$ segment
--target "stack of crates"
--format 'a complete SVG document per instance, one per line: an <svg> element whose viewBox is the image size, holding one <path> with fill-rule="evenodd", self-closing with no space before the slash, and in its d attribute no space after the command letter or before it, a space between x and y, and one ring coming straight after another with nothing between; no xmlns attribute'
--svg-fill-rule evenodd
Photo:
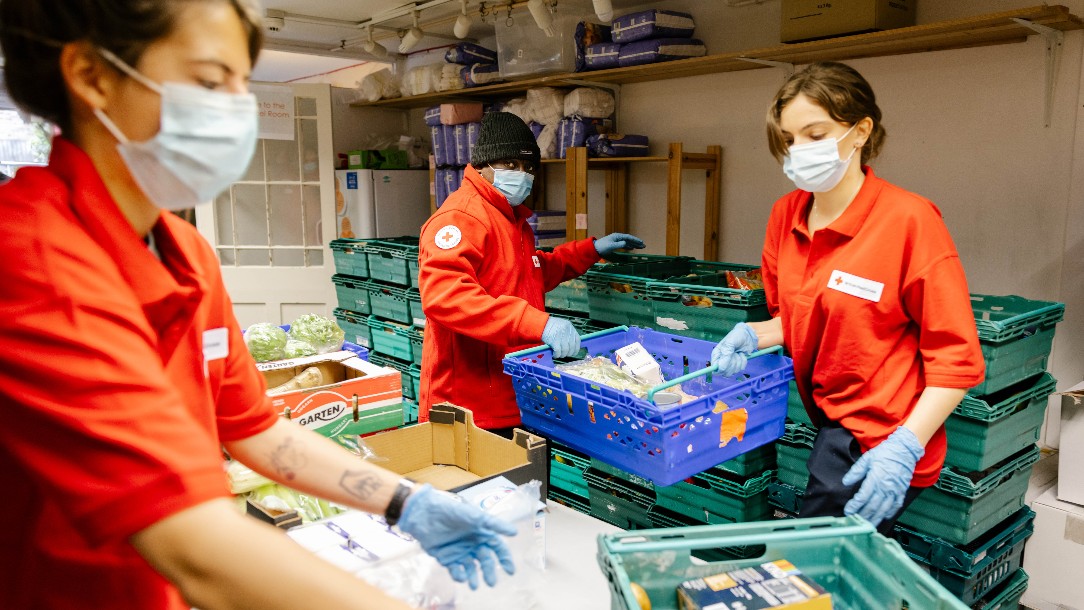
<svg viewBox="0 0 1084 610"><path fill-rule="evenodd" d="M404 424L416 422L425 320L418 288L418 237L395 237L378 239L336 239L331 244L337 274L333 276L339 306L333 313L349 339L370 348L370 362L399 370L403 376Z"/></svg>
<svg viewBox="0 0 1084 610"><path fill-rule="evenodd" d="M1033 515L1024 500L1032 467L1039 457L1037 442L1049 397L1055 389L1056 380L1046 371L1056 324L1063 318L1065 305L1010 296L972 295L972 304L987 371L984 382L970 390L945 423L948 445L945 464L937 484L923 492L899 518L895 534L906 553L963 602L975 608L1013 607L1026 587L1027 576L1020 567L1024 543L1033 531ZM792 383L786 435L777 442L777 478L769 486L769 499L778 517L798 515L808 476L806 464L816 434Z"/></svg>

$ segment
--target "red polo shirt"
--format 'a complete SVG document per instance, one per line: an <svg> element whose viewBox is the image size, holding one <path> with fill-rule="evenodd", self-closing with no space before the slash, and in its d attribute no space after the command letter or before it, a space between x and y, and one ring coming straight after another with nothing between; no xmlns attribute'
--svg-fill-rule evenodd
<svg viewBox="0 0 1084 610"><path fill-rule="evenodd" d="M864 167L865 181L855 199L835 222L811 235L806 222L813 195L797 189L775 203L768 225L762 261L766 294L771 314L782 318L785 344L793 357L798 388L814 422L836 420L853 433L864 451L878 445L907 418L925 387L969 388L983 381L984 366L963 269L939 210L928 200L889 184ZM945 457L946 440L943 427L930 439L911 485L923 487L935 484Z"/></svg>
<svg viewBox="0 0 1084 610"><path fill-rule="evenodd" d="M0 188L0 287L0 465L0 489L5 490L0 516L0 608L188 608L176 590L150 567L127 542L130 536L174 513L228 494L219 442L249 437L270 427L275 421L261 378L244 346L213 252L192 226L165 212L153 230L161 261L151 253L120 212L87 155L70 143L57 137L48 168L23 168L14 180Z"/></svg>

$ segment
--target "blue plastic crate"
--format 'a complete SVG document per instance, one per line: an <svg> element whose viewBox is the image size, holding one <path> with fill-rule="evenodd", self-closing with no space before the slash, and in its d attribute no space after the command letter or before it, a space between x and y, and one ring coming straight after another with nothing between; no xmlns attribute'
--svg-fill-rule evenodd
<svg viewBox="0 0 1084 610"><path fill-rule="evenodd" d="M589 355L614 358L614 351L637 341L659 362L664 376L671 381L652 390L646 399L555 370L552 350L544 346L508 355L504 361L504 371L512 377L523 424L545 436L660 485L671 485L774 440L783 435L789 382L793 377L792 361L774 349L752 358L744 372L728 377L712 373L710 355L715 343L634 327L618 327L583 337L581 345ZM654 393L678 382L684 392L700 398L684 404L662 407L653 402Z"/></svg>

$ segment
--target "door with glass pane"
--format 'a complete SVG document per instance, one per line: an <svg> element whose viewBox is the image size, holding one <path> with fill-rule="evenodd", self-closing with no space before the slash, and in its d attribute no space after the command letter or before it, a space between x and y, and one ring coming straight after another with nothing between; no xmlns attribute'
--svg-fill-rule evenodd
<svg viewBox="0 0 1084 610"><path fill-rule="evenodd" d="M331 279L333 263L327 245L334 236L334 178L330 87L326 85L294 85L295 131L293 140L260 139L253 159L244 177L216 199L211 206L197 208L197 226L215 249L221 261L223 277L242 328L258 321L286 324L302 313L317 313L330 316L334 307L335 293Z"/></svg>

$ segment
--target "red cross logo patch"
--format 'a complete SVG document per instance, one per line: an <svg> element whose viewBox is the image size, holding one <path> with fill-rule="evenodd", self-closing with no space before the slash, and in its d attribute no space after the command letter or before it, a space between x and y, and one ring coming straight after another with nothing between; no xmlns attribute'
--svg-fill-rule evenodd
<svg viewBox="0 0 1084 610"><path fill-rule="evenodd" d="M436 234L435 241L436 246L441 249L447 250L456 247L462 240L462 233L460 229L453 225L447 225L439 230Z"/></svg>

